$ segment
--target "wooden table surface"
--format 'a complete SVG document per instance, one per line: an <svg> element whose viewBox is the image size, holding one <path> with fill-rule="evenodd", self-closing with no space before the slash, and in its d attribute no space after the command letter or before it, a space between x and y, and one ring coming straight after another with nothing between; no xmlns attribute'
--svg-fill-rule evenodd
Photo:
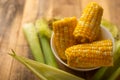
<svg viewBox="0 0 120 80"><path fill-rule="evenodd" d="M103 18L108 20L117 25L119 30L120 30L120 0L0 0L0 80L38 80L38 78L33 74L28 69L18 62L11 57L7 54L10 50L10 49L14 49L17 53L19 55L26 56L24 57L32 58L30 49L29 48L25 38L24 37L22 30L22 25L27 22L33 22L37 19L43 17L51 18L54 17L66 17L75 16L78 18L79 18L83 9L87 4L88 3L92 1L98 2L104 9L104 11ZM65 66L60 66L60 68L76 75L79 76L86 78L88 80L93 75L96 70L95 71L83 72L74 71L66 68ZM59 65L61 65L60 63Z"/></svg>

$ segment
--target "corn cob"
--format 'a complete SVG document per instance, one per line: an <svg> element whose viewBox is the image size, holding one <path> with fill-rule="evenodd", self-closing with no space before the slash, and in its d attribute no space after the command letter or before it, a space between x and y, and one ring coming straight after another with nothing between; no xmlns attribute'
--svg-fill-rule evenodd
<svg viewBox="0 0 120 80"><path fill-rule="evenodd" d="M91 43L81 44L75 45L66 49L65 54L67 58L67 63L69 66L83 68L99 67L100 66L111 66L113 65L112 50L113 49L112 46L112 41L110 40L101 40L103 41L98 41Z"/></svg>
<svg viewBox="0 0 120 80"><path fill-rule="evenodd" d="M75 27L77 23L77 21L76 17L72 17L70 18L65 18L61 20L55 21L53 24L54 38L55 46L59 56L60 56L61 59L66 60L65 51L65 49L75 44L75 40L73 34L72 34Z"/></svg>
<svg viewBox="0 0 120 80"><path fill-rule="evenodd" d="M97 3L93 2L91 2L91 3L87 5L87 6L84 10L82 15L79 21L78 22L78 23L73 33L73 34L78 42L81 43L87 42L91 42L97 39L98 34L99 36L100 30L100 25L101 19L103 12L103 8L98 5Z"/></svg>

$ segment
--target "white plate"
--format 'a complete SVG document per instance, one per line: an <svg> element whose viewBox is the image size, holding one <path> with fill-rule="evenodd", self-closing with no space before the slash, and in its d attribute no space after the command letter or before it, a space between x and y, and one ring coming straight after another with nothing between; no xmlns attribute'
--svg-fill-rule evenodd
<svg viewBox="0 0 120 80"><path fill-rule="evenodd" d="M53 53L60 63L61 63L67 67L68 67L74 70L81 71L88 71L93 70L99 68L101 67L88 68L78 68L72 67L70 66L61 59L57 53L54 43L54 38L53 40L54 34L53 32L51 39L51 46ZM112 35L105 27L101 26L101 34L99 38L99 40L110 39L113 41L113 53L114 51L114 47L115 49L114 44L114 39Z"/></svg>

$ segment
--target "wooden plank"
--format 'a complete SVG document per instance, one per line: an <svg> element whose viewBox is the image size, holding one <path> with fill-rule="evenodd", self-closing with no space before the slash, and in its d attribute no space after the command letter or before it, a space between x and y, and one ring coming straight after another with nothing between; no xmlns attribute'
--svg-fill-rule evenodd
<svg viewBox="0 0 120 80"><path fill-rule="evenodd" d="M18 41L16 45L16 49L15 50L17 54L18 52L18 55L21 55L25 57L31 58L31 56L29 48L23 33L22 30L22 25L25 23L29 22L33 22L37 17L37 11L38 11L37 9L38 5L37 7L38 3L38 0L35 1L31 0L26 0L26 1L23 13L23 17L21 19L19 26L20 27L18 33L19 35L17 39ZM19 61L13 60L13 64L11 69L10 80L38 80L38 78L36 78L36 76L31 73L30 70L29 70L23 65L18 62Z"/></svg>
<svg viewBox="0 0 120 80"><path fill-rule="evenodd" d="M41 0L34 0L36 1L30 0L26 0L23 13L22 22L21 20L20 28L18 32L19 33L17 45L16 43L16 53L18 53L18 55L23 55L21 56L27 57L32 59L31 51L30 50L26 40L23 33L22 28L23 26L22 25L26 23L33 22L39 17L41 17L42 13L41 15L42 12L43 14L46 9L44 8L48 6L44 5L46 6L44 7L41 5L38 4L42 3L44 2L38 2ZM35 77L37 76L35 76L24 66L18 62L14 60L13 63L11 70L10 80L37 80L39 79ZM44 10L40 10L41 6L43 9ZM20 73L17 73L18 72Z"/></svg>
<svg viewBox="0 0 120 80"><path fill-rule="evenodd" d="M45 17L48 18L52 18L52 14L53 6L53 0L39 0L39 5L38 9L39 13L38 11L38 17L37 18Z"/></svg>
<svg viewBox="0 0 120 80"><path fill-rule="evenodd" d="M39 0L34 0L36 1L30 0L26 0L26 1L23 14L22 24L26 23L27 22L34 22L36 20L38 13L39 4Z"/></svg>
<svg viewBox="0 0 120 80"><path fill-rule="evenodd" d="M117 0L113 1L107 0L109 8L110 19L109 20L113 23L117 25L120 31L120 0Z"/></svg>
<svg viewBox="0 0 120 80"><path fill-rule="evenodd" d="M12 58L7 54L9 50L9 48L13 48L14 50L17 38L16 30L18 30L17 26L16 28L17 24L15 18L19 17L20 16L16 15L17 11L17 2L16 4L14 0L11 0L7 1L9 0L2 1L4 0L0 1L1 5L0 6L0 58L1 56L0 61L0 80L8 80L9 78L10 71L12 62ZM17 20L19 24L19 21L20 19Z"/></svg>
<svg viewBox="0 0 120 80"><path fill-rule="evenodd" d="M53 17L61 17L59 18L66 17L75 16L79 18L81 13L81 5L80 0L59 0L59 3L57 0L53 0L53 1L52 5L53 3L52 7L53 5L53 10L52 11Z"/></svg>

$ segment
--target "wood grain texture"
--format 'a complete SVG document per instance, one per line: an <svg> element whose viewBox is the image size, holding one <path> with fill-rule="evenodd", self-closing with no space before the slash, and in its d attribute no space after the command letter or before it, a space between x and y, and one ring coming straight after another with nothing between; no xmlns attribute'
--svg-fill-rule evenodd
<svg viewBox="0 0 120 80"><path fill-rule="evenodd" d="M53 17L57 17L61 18L66 17L75 16L78 18L81 16L82 12L82 11L87 4L92 1L97 2L104 8L104 12L103 17L104 18L112 22L118 26L118 27L120 31L120 15L119 17L120 11L120 1L118 0L112 1L114 0L58 0L60 1L56 0L0 0L0 80L38 80L38 78L34 75L24 66L15 60L13 59L7 54L10 50L10 49L14 49L17 53L19 55L33 59L29 47L25 38L22 30L22 26L24 23L33 22L37 19L43 17L51 18ZM72 70L67 68L61 64L59 62L60 69L61 69L76 75L79 76L86 78L88 80L90 80L91 77L97 70L86 72L81 72ZM120 79L118 76L118 80Z"/></svg>
<svg viewBox="0 0 120 80"><path fill-rule="evenodd" d="M110 2L109 0L108 1L109 11L110 17L110 21L118 26L119 30L120 28L120 1L118 0Z"/></svg>
<svg viewBox="0 0 120 80"><path fill-rule="evenodd" d="M81 3L80 0L59 0L59 3L57 0L53 0L53 6L52 4L53 8L52 13L53 17L61 17L59 18L64 17L68 17L75 16L79 18L81 14L82 9L81 11L81 5L80 7Z"/></svg>
<svg viewBox="0 0 120 80"><path fill-rule="evenodd" d="M7 54L9 50L9 48L13 48L14 50L17 38L16 30L18 30L17 23L19 23L19 15L17 15L17 7L19 7L19 6L17 2L15 4L14 0L11 0L7 1L9 0L2 1L4 0L0 1L1 5L0 10L0 29L1 27L0 32L0 53L1 51L0 56L1 54L0 63L0 75L1 75L0 79L3 80L8 80L9 78L11 67L12 62L12 58ZM17 22L16 19L16 18L18 18ZM12 40L15 39L15 41ZM9 35L12 34L14 35ZM21 11L20 9L19 11Z"/></svg>
<svg viewBox="0 0 120 80"><path fill-rule="evenodd" d="M37 2L38 0L35 1L31 0L26 0L25 5L23 11L22 17L19 25L19 29L18 34L19 34L17 40L16 48L15 49L19 56L20 55L21 55L25 57L32 58L30 52L28 45L25 38L22 30L22 26L24 23L31 22L35 21L37 17L37 10L38 12L37 8L38 2ZM10 80L38 80L38 78L36 76L32 75L32 74L29 70L25 68L26 67L20 64L20 63L15 60L13 60L13 65L12 63L11 71Z"/></svg>
<svg viewBox="0 0 120 80"><path fill-rule="evenodd" d="M21 0L20 1L12 0L6 1L8 0L3 0L0 2L2 5L0 7L0 23L1 27L0 32L1 33L0 40L0 53L1 51L0 57L1 55L0 62L0 80L36 80L38 79L34 77L34 75L32 76L31 72L18 62L11 58L7 53L8 53L10 49L13 49L17 51L20 55L23 55L27 57L29 56L27 55L29 52L24 53L27 49L27 51L29 50L24 38L20 35L23 33L21 29L21 25L23 14L24 4L25 2ZM18 51L19 50L21 51Z"/></svg>

